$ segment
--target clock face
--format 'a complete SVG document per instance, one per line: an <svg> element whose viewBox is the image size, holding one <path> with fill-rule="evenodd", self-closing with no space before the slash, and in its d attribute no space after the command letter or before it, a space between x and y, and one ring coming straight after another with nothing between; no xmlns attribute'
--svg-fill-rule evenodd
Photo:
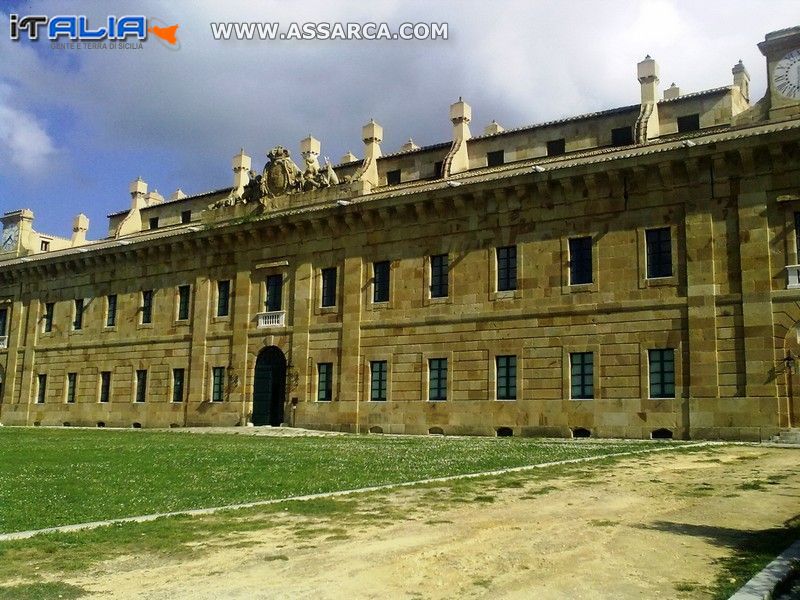
<svg viewBox="0 0 800 600"><path fill-rule="evenodd" d="M795 49L784 56L777 64L774 69L772 78L774 89L778 91L782 96L795 100L800 100L800 49Z"/></svg>
<svg viewBox="0 0 800 600"><path fill-rule="evenodd" d="M16 250L19 239L19 225L15 224L7 227L2 232L2 236L0 250L7 251Z"/></svg>

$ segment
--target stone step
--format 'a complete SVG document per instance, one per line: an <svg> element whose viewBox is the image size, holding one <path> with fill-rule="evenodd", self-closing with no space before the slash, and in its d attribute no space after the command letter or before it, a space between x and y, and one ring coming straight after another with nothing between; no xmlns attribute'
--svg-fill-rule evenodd
<svg viewBox="0 0 800 600"><path fill-rule="evenodd" d="M793 428L791 429L786 429L781 431L778 435L773 438L775 442L782 443L792 444L796 444L800 445L800 428Z"/></svg>

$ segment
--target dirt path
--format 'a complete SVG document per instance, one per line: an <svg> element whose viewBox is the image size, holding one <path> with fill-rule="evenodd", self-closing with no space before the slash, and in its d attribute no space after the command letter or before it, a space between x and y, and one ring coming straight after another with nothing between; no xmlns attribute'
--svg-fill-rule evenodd
<svg viewBox="0 0 800 600"><path fill-rule="evenodd" d="M669 453L621 461L611 468L590 464L548 481L530 474L454 488L405 490L388 496L371 496L363 499L363 506L409 513L379 525L366 521L343 527L335 517L316 519L310 531L308 517L288 517L281 527L234 536L201 553L194 561L159 563L145 557L109 561L94 576L69 581L95 593L92 597L161 599L276 598L644 598L705 597L701 587L712 583L718 570L715 560L731 554L731 546L744 533L778 526L800 512L800 450L733 446L689 454Z"/></svg>

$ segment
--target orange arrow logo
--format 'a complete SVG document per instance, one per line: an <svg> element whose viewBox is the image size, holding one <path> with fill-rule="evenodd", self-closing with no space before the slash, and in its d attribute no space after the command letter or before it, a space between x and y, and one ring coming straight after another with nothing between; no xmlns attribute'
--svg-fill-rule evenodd
<svg viewBox="0 0 800 600"><path fill-rule="evenodd" d="M169 27L159 27L154 25L147 30L171 45L177 44L176 31L179 26L180 25L176 24Z"/></svg>

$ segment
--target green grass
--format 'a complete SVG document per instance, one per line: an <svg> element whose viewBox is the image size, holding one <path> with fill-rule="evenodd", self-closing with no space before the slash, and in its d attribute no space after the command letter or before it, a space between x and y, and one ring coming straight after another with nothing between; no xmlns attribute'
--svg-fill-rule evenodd
<svg viewBox="0 0 800 600"><path fill-rule="evenodd" d="M0 600L19 600L23 599L32 600L55 600L59 599L64 600L75 599L84 596L87 592L79 587L59 582L37 582L6 586L0 586Z"/></svg>
<svg viewBox="0 0 800 600"><path fill-rule="evenodd" d="M370 436L280 437L147 431L17 428L0 428L0 533L159 512L183 510L355 488L628 451L646 447L640 442L588 443L572 444L517 438L466 438Z"/></svg>

